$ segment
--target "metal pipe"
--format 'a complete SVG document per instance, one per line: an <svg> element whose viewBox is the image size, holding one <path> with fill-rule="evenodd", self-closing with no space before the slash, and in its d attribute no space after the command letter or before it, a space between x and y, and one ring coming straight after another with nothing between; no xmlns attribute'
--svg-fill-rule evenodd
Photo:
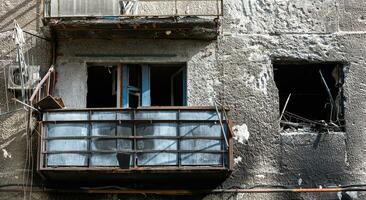
<svg viewBox="0 0 366 200"><path fill-rule="evenodd" d="M217 107L216 101L214 99L214 103L217 115L219 119L220 124L222 131L223 137L224 135L225 142L227 147L229 147L228 139L227 139L225 130L223 126L222 119Z"/></svg>
<svg viewBox="0 0 366 200"><path fill-rule="evenodd" d="M53 71L54 73L54 68L52 65L49 70L45 76L43 78L37 85L33 92L32 96L30 97L29 102L32 103L38 92L42 86L50 76Z"/></svg>
<svg viewBox="0 0 366 200"><path fill-rule="evenodd" d="M5 92L6 102L7 112L9 112L9 102L8 95L8 91L7 86L8 88L6 73L6 69L5 67L3 72L4 74L4 84Z"/></svg>
<svg viewBox="0 0 366 200"><path fill-rule="evenodd" d="M334 193L352 191L366 191L365 187L361 188L357 187L343 188L335 187L337 188L297 188L293 189L277 188L265 188L243 189L216 189L212 190L206 189L198 189L188 190L180 189L176 190L152 189L106 189L88 188L66 189L58 189L43 187L33 187L32 192L45 192L68 193L72 193L95 194L144 194L167 195L192 195L199 194L222 193L232 193L236 194L241 193ZM17 192L30 191L32 187L26 186L27 187L19 186L14 186L7 188L0 188L0 192Z"/></svg>
<svg viewBox="0 0 366 200"><path fill-rule="evenodd" d="M37 37L37 38L45 40L49 42L52 40L49 39L38 35L25 30L23 30L23 32L35 37Z"/></svg>
<svg viewBox="0 0 366 200"><path fill-rule="evenodd" d="M282 119L283 115L286 110L288 103L292 94L293 93L290 93L287 99L282 111L279 119L280 121Z"/></svg>
<svg viewBox="0 0 366 200"><path fill-rule="evenodd" d="M12 98L12 100L21 104L27 107L39 112L39 110L30 105L27 104L15 98Z"/></svg>

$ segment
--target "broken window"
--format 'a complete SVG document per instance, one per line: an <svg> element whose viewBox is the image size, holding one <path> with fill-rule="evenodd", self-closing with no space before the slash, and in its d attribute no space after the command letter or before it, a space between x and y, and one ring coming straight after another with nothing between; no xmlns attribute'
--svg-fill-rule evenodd
<svg viewBox="0 0 366 200"><path fill-rule="evenodd" d="M114 80L116 79L115 67L109 66L89 66L88 69L88 77L87 84L88 88L87 99L87 108L101 108L116 107L116 93L115 86L116 82Z"/></svg>
<svg viewBox="0 0 366 200"><path fill-rule="evenodd" d="M185 72L183 66L171 66L167 65L163 66L159 65L151 65L151 106L182 106L185 104L184 99L185 99L184 94L184 87L185 89L184 82L184 74Z"/></svg>
<svg viewBox="0 0 366 200"><path fill-rule="evenodd" d="M281 118L281 126L284 128L308 128L318 130L320 129L343 130L344 125L343 96L342 88L344 77L342 65L337 63L274 63L274 80L279 91L279 95Z"/></svg>
<svg viewBox="0 0 366 200"><path fill-rule="evenodd" d="M129 108L135 108L143 106L186 106L186 66L179 64L156 64L152 65L146 64L120 64L113 66L88 66L88 84L87 107L90 108L116 107Z"/></svg>

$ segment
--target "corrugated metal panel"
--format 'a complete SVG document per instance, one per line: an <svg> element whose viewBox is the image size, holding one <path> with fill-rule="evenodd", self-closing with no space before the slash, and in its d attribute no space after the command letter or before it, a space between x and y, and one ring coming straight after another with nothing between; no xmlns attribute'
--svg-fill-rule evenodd
<svg viewBox="0 0 366 200"><path fill-rule="evenodd" d="M120 12L119 4L119 0L52 0L50 5L51 9L51 17L57 17L78 16L118 16Z"/></svg>
<svg viewBox="0 0 366 200"><path fill-rule="evenodd" d="M130 166L169 166L173 165L192 166L198 165L201 166L223 166L227 158L224 158L226 150L221 128L216 111L200 110L202 111L177 110L140 110L134 111L128 110L112 111L114 110L102 111L76 111L48 112L44 114L44 119L47 140L46 138L45 142L47 162L46 166L85 166L89 163L90 166L118 166L117 153L121 152L126 153L131 155ZM225 122L224 127L226 133L228 129Z"/></svg>
<svg viewBox="0 0 366 200"><path fill-rule="evenodd" d="M89 16L120 16L122 12L122 15L132 16L174 16L178 15L183 16L215 16L222 15L222 0L165 0L123 0L124 1L116 0L51 0L49 7L50 9L50 17L63 17L78 16L82 17ZM121 11L123 6L127 11ZM45 11L49 10L47 6Z"/></svg>

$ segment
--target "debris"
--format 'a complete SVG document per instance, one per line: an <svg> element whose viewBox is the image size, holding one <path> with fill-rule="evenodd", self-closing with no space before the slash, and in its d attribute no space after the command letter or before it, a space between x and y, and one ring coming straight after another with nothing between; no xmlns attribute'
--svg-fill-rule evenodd
<svg viewBox="0 0 366 200"><path fill-rule="evenodd" d="M279 119L281 120L285 111L291 96L291 93L290 93L287 99L283 109L282 111Z"/></svg>
<svg viewBox="0 0 366 200"><path fill-rule="evenodd" d="M328 94L331 105L330 116L330 122L332 122L334 109L336 106L336 105L330 90L328 86L320 69L319 68L319 73L321 77L322 82L325 88L326 88L327 94Z"/></svg>
<svg viewBox="0 0 366 200"><path fill-rule="evenodd" d="M294 127L299 128L300 127L304 127L299 123L290 122L284 121L279 122L283 125Z"/></svg>
<svg viewBox="0 0 366 200"><path fill-rule="evenodd" d="M39 101L35 106L41 109L41 110L50 109L61 109L65 107L63 101L60 97L55 97L48 95Z"/></svg>
<svg viewBox="0 0 366 200"><path fill-rule="evenodd" d="M128 169L130 165L130 156L131 158L130 154L122 153L117 153L117 158L119 165L120 168L123 169Z"/></svg>
<svg viewBox="0 0 366 200"><path fill-rule="evenodd" d="M10 153L8 153L6 149L2 149L3 153L3 157L6 158L11 158L12 157Z"/></svg>

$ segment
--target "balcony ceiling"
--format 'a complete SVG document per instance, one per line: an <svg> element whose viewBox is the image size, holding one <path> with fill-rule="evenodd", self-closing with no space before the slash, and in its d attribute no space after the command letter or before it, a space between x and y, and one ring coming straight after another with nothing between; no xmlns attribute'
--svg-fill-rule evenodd
<svg viewBox="0 0 366 200"><path fill-rule="evenodd" d="M76 39L80 38L101 39L119 39L123 38L146 39L185 39L208 40L208 41L216 39L218 34L218 22L217 18L182 17L169 17L163 18L159 17L137 18L105 17L85 17L67 18L64 17L60 18L48 18L44 19L44 24L50 28L55 34L58 39Z"/></svg>

